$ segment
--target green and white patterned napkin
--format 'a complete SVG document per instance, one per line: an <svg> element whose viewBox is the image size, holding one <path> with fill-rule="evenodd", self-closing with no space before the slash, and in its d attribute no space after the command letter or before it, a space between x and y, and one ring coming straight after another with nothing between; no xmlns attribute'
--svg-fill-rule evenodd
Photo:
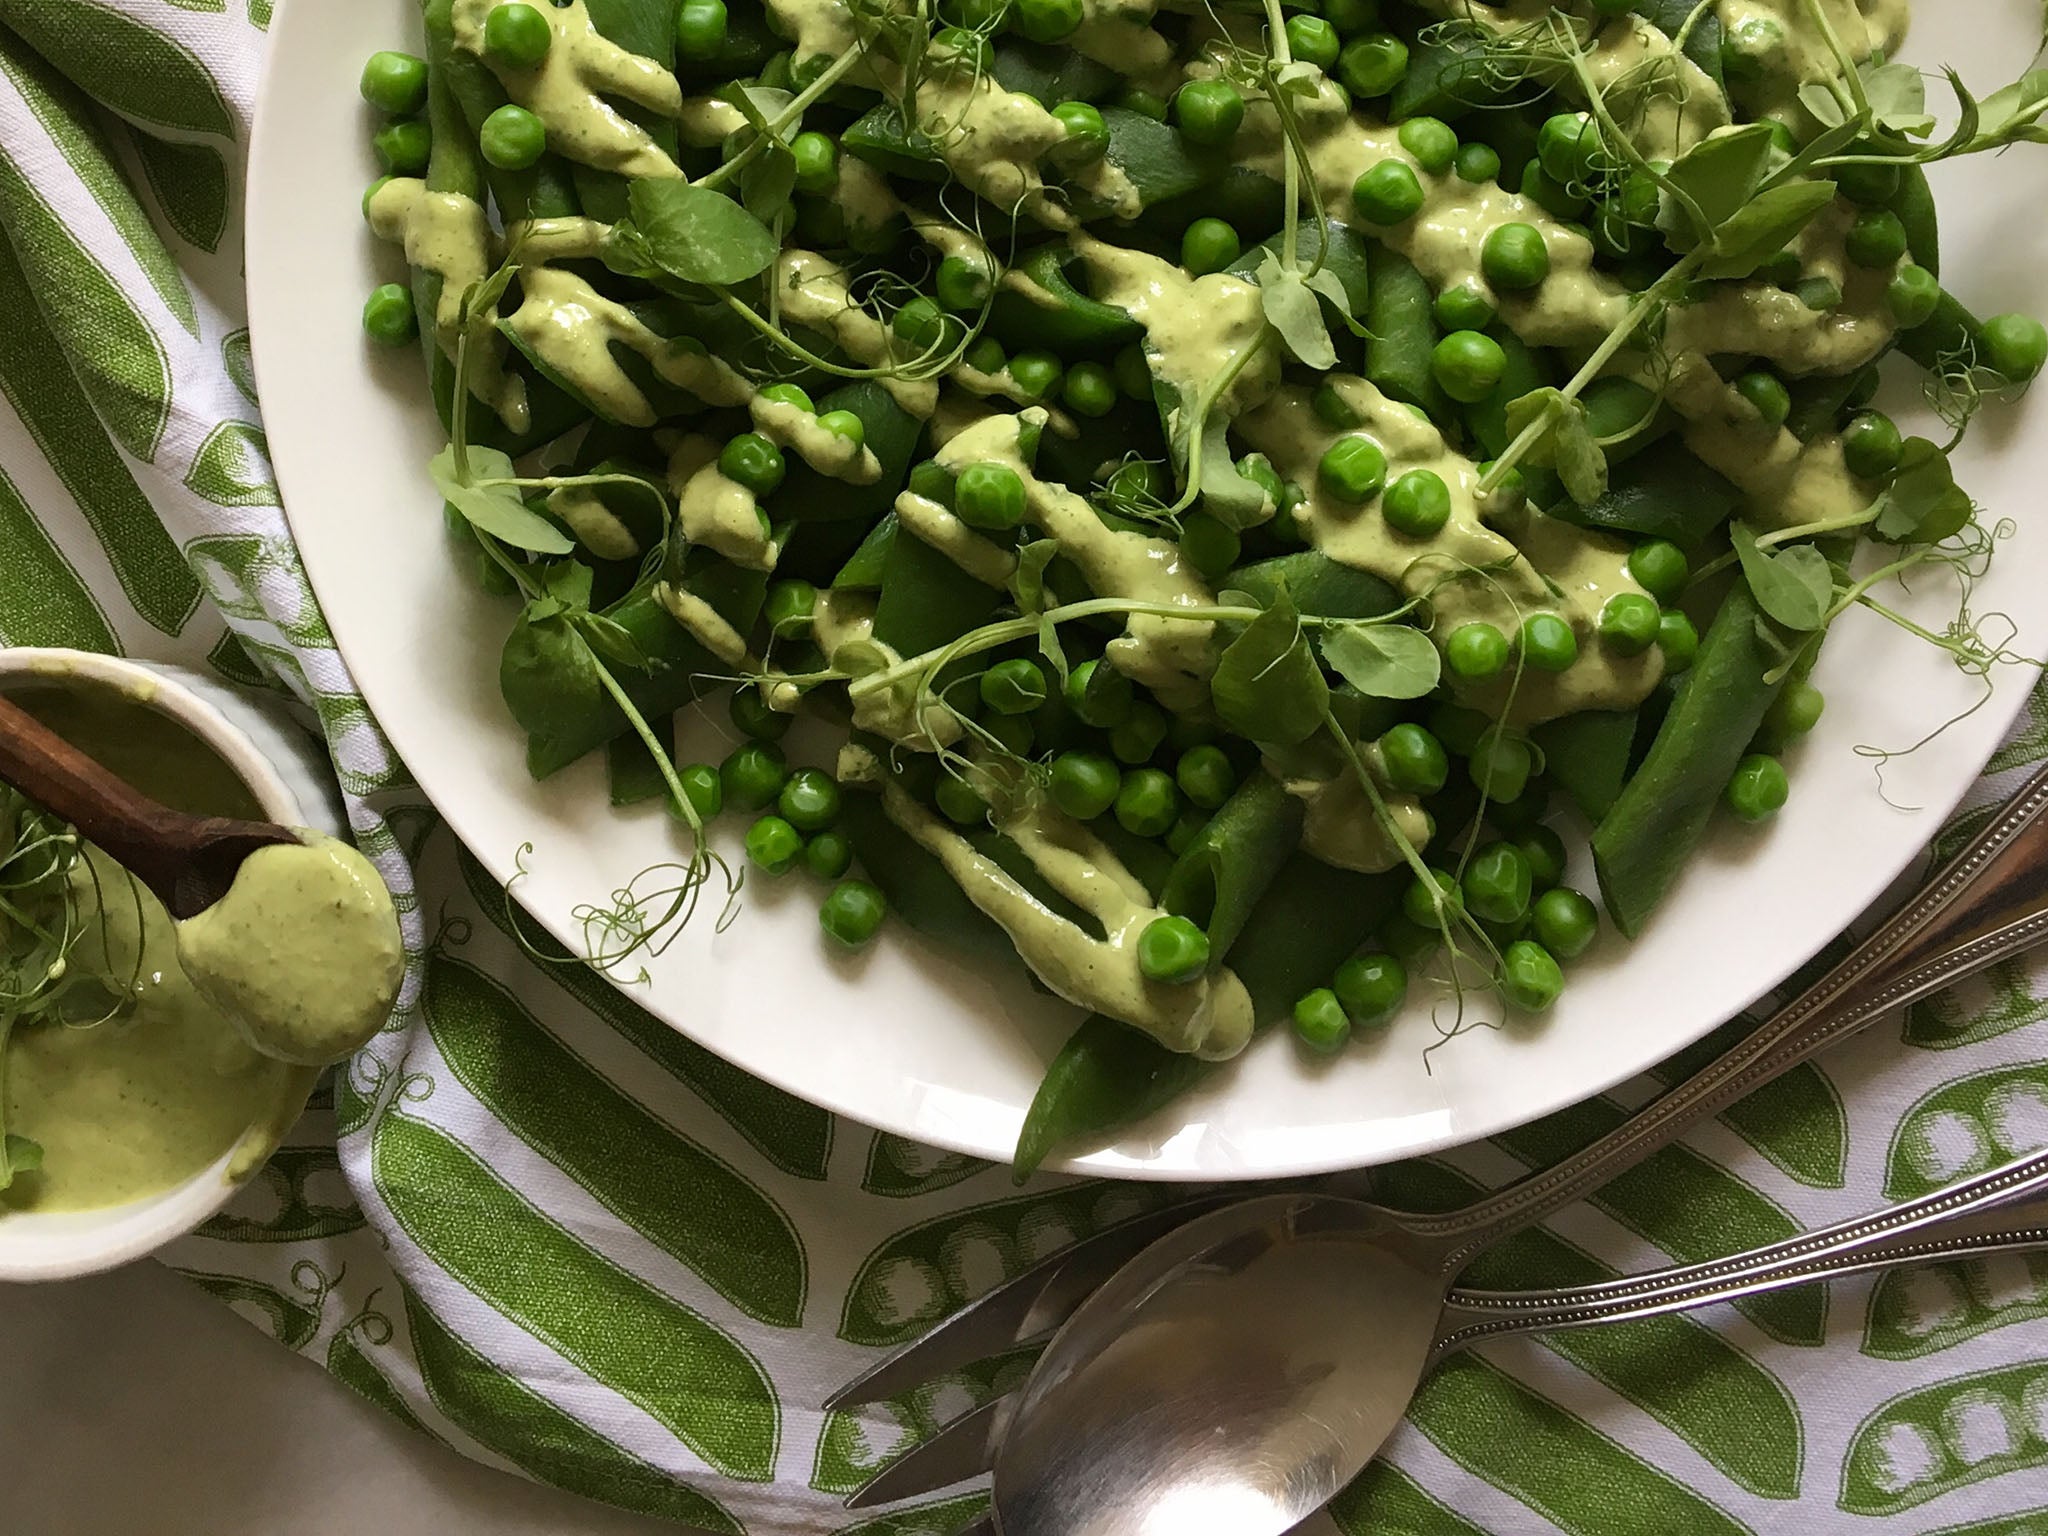
<svg viewBox="0 0 2048 1536"><path fill-rule="evenodd" d="M1172 1196L1158 1187L1040 1178L1019 1195L1003 1171L836 1120L726 1066L576 968L535 968L505 931L499 893L439 825L357 698L301 573L266 463L240 294L242 165L271 0L0 0L0 638L171 659L291 694L327 737L357 834L400 895L413 959L402 1010L236 1206L170 1255L200 1285L397 1416L481 1461L714 1532L941 1536L979 1506L970 1494L858 1522L836 1500L906 1443L1015 1378L1019 1361L978 1369L857 1418L819 1410L829 1389L945 1312L1063 1244ZM2004 1536L2048 1530L2048 1257L1995 1259L1774 1296L1707 1314L1500 1344L1455 1358L1428 1383L1385 1455L1334 1510L1345 1532L1715 1536L1787 1530ZM1591 1280L1650 1263L1706 1258L1848 1216L2048 1142L2048 1004L2040 978L2013 963L1782 1079L1483 1266L1488 1284ZM1583 1143L1656 1089L1646 1080L1480 1146L1382 1171L1387 1198L1451 1203ZM2048 700L2038 697L1973 801L1985 806L2048 752ZM429 951L426 935L460 918L469 941Z"/></svg>

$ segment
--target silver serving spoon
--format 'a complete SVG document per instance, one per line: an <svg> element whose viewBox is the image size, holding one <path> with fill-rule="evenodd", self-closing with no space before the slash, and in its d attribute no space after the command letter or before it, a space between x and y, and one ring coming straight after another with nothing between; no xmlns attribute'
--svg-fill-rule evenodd
<svg viewBox="0 0 2048 1536"><path fill-rule="evenodd" d="M1204 1215L1148 1249L1081 1305L1048 1346L1008 1414L994 1464L994 1516L1003 1536L1140 1536L1168 1530L1280 1536L1335 1495L1363 1468L1402 1414L1437 1349L1451 1282L1479 1251L1566 1206L1771 1077L1885 1013L2048 937L2048 769L2041 770L2003 807L1971 844L1846 959L1724 1056L1573 1157L1456 1213L1425 1217L1327 1197L1271 1196Z"/></svg>

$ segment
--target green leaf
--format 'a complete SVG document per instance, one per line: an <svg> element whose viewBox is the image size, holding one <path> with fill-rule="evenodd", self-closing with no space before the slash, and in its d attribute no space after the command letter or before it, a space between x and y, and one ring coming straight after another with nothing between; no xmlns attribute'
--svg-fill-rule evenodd
<svg viewBox="0 0 2048 1536"><path fill-rule="evenodd" d="M1265 317L1297 360L1315 370L1333 369L1337 360L1317 296L1308 286L1299 271L1284 269L1276 255L1268 252L1256 272Z"/></svg>
<svg viewBox="0 0 2048 1536"><path fill-rule="evenodd" d="M1038 626L1038 645L1041 654L1052 668L1063 688L1068 678L1070 670L1068 660L1059 637L1058 625L1048 616L1041 615Z"/></svg>
<svg viewBox="0 0 2048 1536"><path fill-rule="evenodd" d="M676 180L641 178L631 184L628 212L654 264L682 281L719 286L735 284L761 273L775 257L780 243L761 220L720 192Z"/></svg>
<svg viewBox="0 0 2048 1536"><path fill-rule="evenodd" d="M1302 275L1303 282L1333 306L1346 326L1355 337L1366 338L1370 333L1353 312L1353 296L1347 289L1343 281L1332 268L1326 266Z"/></svg>
<svg viewBox="0 0 2048 1536"><path fill-rule="evenodd" d="M1296 745L1319 730L1328 707L1329 689L1299 623L1292 601L1284 592L1225 649L1212 680L1212 695L1218 714L1230 729L1257 742Z"/></svg>
<svg viewBox="0 0 2048 1536"><path fill-rule="evenodd" d="M1326 629L1321 636L1321 652L1326 663L1363 695L1399 701L1423 697L1436 688L1441 676L1441 656L1425 632L1405 625L1359 623Z"/></svg>
<svg viewBox="0 0 2048 1536"><path fill-rule="evenodd" d="M740 180L742 202L747 212L766 222L788 208L795 185L796 168L793 153L778 144L760 155L742 171Z"/></svg>
<svg viewBox="0 0 2048 1536"><path fill-rule="evenodd" d="M573 541L557 527L525 505L514 485L476 485L475 480L504 480L517 476L511 460L499 450L471 447L467 451L471 480L465 481L457 472L454 447L450 445L429 461L429 479L447 502L476 529L510 546L542 554L568 554L575 548Z"/></svg>
<svg viewBox="0 0 2048 1536"><path fill-rule="evenodd" d="M1910 65L1898 62L1866 63L1861 71L1866 98L1877 123L1893 132L1916 138L1924 137L1934 128L1934 118L1926 110L1924 79L1919 70Z"/></svg>
<svg viewBox="0 0 2048 1536"><path fill-rule="evenodd" d="M1581 506L1591 506L1605 496L1608 485L1608 462L1593 433L1584 406L1574 399L1570 410L1558 419L1553 430L1553 456L1562 483L1574 502Z"/></svg>
<svg viewBox="0 0 2048 1536"><path fill-rule="evenodd" d="M576 560L552 563L543 569L539 579L542 589L559 604L560 610L575 613L588 610L593 587L593 573L590 567Z"/></svg>
<svg viewBox="0 0 2048 1536"><path fill-rule="evenodd" d="M507 638L500 660L500 689L510 713L523 730L538 736L575 734L607 701L593 652L565 616L536 607L523 612Z"/></svg>
<svg viewBox="0 0 2048 1536"><path fill-rule="evenodd" d="M1227 439L1228 417L1218 410L1206 420L1201 437L1200 482L1203 510L1230 528L1240 530L1251 527L1271 516L1271 502L1264 488L1240 474L1230 453Z"/></svg>
<svg viewBox="0 0 2048 1536"><path fill-rule="evenodd" d="M1031 615L1042 612L1047 604L1043 572L1060 551L1057 542L1051 539L1037 539L1020 546L1016 552L1017 563L1009 584L1020 614Z"/></svg>
<svg viewBox="0 0 2048 1536"><path fill-rule="evenodd" d="M1952 465L1941 448L1926 438L1912 437L1905 443L1898 470L1885 495L1884 503L1873 528L1878 537L1896 544L1932 544L1959 532L1975 511L1968 495L1954 482Z"/></svg>
<svg viewBox="0 0 2048 1536"><path fill-rule="evenodd" d="M1818 82L1811 82L1801 86L1798 92L1798 100L1812 117L1826 127L1838 127L1845 123L1845 116L1841 101L1829 85Z"/></svg>
<svg viewBox="0 0 2048 1536"><path fill-rule="evenodd" d="M1703 140L1673 164L1666 176L1667 185L1661 200L1657 226L1684 248L1706 239L1753 198L1767 169L1772 148L1770 124L1756 123ZM1706 228L1696 227L1696 216L1705 218ZM1683 193L1688 204L1674 193Z"/></svg>
<svg viewBox="0 0 2048 1536"><path fill-rule="evenodd" d="M1716 229L1713 242L1713 257L1703 265L1699 274L1705 279L1736 279L1750 276L1758 266L1782 250L1824 208L1833 203L1837 188L1833 181L1794 181L1763 191Z"/></svg>
<svg viewBox="0 0 2048 1536"><path fill-rule="evenodd" d="M653 661L631 632L615 620L600 614L585 612L574 616L575 627L591 648L605 659L627 668L645 672L653 669Z"/></svg>
<svg viewBox="0 0 2048 1536"><path fill-rule="evenodd" d="M0 1142L0 1189L6 1188L16 1174L36 1171L43 1165L44 1150L40 1144L28 1138L9 1133Z"/></svg>
<svg viewBox="0 0 2048 1536"><path fill-rule="evenodd" d="M1819 628L1833 600L1833 575L1824 556L1810 544L1795 544L1772 553L1758 549L1755 536L1743 523L1730 523L1731 539L1749 586L1763 612L1786 628L1802 633Z"/></svg>

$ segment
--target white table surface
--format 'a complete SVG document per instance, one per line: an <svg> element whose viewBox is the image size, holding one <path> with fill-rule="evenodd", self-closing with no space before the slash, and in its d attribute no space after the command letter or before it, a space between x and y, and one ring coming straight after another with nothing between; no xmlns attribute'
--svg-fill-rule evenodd
<svg viewBox="0 0 2048 1536"><path fill-rule="evenodd" d="M148 1261L102 1277L51 1286L0 1286L0 1525L8 1536L203 1536L288 1532L293 1536L678 1536L684 1528L619 1512L478 1466L392 1421L310 1363L285 1350L171 1272Z"/></svg>

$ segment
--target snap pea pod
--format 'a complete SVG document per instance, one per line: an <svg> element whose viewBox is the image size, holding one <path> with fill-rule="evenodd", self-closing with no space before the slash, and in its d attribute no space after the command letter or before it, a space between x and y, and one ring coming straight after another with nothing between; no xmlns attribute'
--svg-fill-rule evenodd
<svg viewBox="0 0 2048 1536"><path fill-rule="evenodd" d="M937 649L989 620L1004 594L970 577L954 561L918 537L899 535L891 542L884 565L873 630L874 637L906 657Z"/></svg>
<svg viewBox="0 0 2048 1536"><path fill-rule="evenodd" d="M1683 53L1725 94L1725 83L1721 61L1725 35L1721 17L1712 6L1702 7L1693 0L1635 0L1633 12L1672 39L1684 38Z"/></svg>
<svg viewBox="0 0 2048 1536"><path fill-rule="evenodd" d="M609 353L652 410L656 420L705 411L705 403L690 391L665 379L643 355L620 342L610 342ZM545 353L531 344L508 317L499 318L498 332L551 389L570 399L583 414L610 424L632 426L639 424L620 420L596 399L579 391L574 382L555 370ZM685 338L695 342L691 327L693 310L676 300L664 297L637 301L626 305L635 318L663 339Z"/></svg>
<svg viewBox="0 0 2048 1536"><path fill-rule="evenodd" d="M427 114L432 147L424 181L429 191L481 200L484 194L481 154L468 130L450 88L448 70L432 56L428 62L428 91ZM428 371L431 395L444 428L451 424L455 385L455 363L440 344L437 319L444 286L442 274L417 265L411 269L411 290Z"/></svg>
<svg viewBox="0 0 2048 1536"><path fill-rule="evenodd" d="M879 794L851 793L845 797L839 824L854 846L865 875L883 891L892 911L917 931L978 964L989 963L1022 969L1022 964L1003 929L972 903L938 860L888 819Z"/></svg>
<svg viewBox="0 0 2048 1536"><path fill-rule="evenodd" d="M1700 646L1694 666L1665 717L1642 764L1594 830L1592 844L1598 880L1610 918L1624 935L1635 937L1673 884L1703 835L1733 773L1784 681L1766 679L1785 657L1763 638L1770 629L1745 583L1738 581L1730 590Z"/></svg>
<svg viewBox="0 0 2048 1536"><path fill-rule="evenodd" d="M1923 324L1900 334L1896 341L1897 349L1931 373L1939 373L1953 361L1976 359L1982 355L1983 323L1945 287L1930 318Z"/></svg>
<svg viewBox="0 0 2048 1536"><path fill-rule="evenodd" d="M456 45L452 19L453 0L429 0L422 9L430 69L443 75L448 91L460 109L472 146L489 114L509 100L498 78L480 58ZM579 212L572 173L560 157L547 153L531 167L521 170L505 170L478 159L480 172L503 221L510 223L532 218L570 216ZM436 125L436 144L442 136Z"/></svg>
<svg viewBox="0 0 2048 1536"><path fill-rule="evenodd" d="M1566 498L1551 509L1553 515L1577 525L1669 540L1687 549L1695 548L1734 513L1741 495L1734 485L1705 464L1680 443L1667 441L1655 453L1631 459L1611 470L1607 491L1589 507L1580 507Z"/></svg>
<svg viewBox="0 0 2048 1536"><path fill-rule="evenodd" d="M1486 332L1501 346L1505 361L1500 385L1482 402L1464 407L1467 429L1480 458L1498 457L1508 446L1512 436L1507 429L1507 404L1523 395L1554 382L1545 355L1528 346L1509 326L1495 325Z"/></svg>
<svg viewBox="0 0 2048 1536"><path fill-rule="evenodd" d="M1389 95L1387 109L1389 120L1399 123L1415 116L1431 116L1454 122L1482 108L1494 106L1502 97L1496 71L1489 65L1485 40L1476 34L1458 33L1419 42L1411 46L1407 72Z"/></svg>
<svg viewBox="0 0 2048 1536"><path fill-rule="evenodd" d="M1289 857L1231 946L1227 959L1250 994L1261 1028L1286 1015L1299 995L1324 983L1394 909L1407 876L1399 874L1364 875L1334 868L1297 851ZM1086 1018L1049 1066L1024 1120L1013 1163L1013 1176L1021 1183L1057 1148L1068 1143L1096 1143L1164 1107L1211 1075L1219 1064L1168 1050L1149 1036L1100 1014Z"/></svg>
<svg viewBox="0 0 2048 1536"><path fill-rule="evenodd" d="M867 533L860 544L829 583L834 590L863 591L878 591L881 587L890 550L899 533L899 524L895 512L891 509Z"/></svg>
<svg viewBox="0 0 2048 1536"><path fill-rule="evenodd" d="M991 56L991 73L1003 89L1027 95L1048 107L1067 101L1099 102L1115 95L1123 78L1109 66L1068 47L1036 43L1006 35L996 43Z"/></svg>
<svg viewBox="0 0 2048 1536"><path fill-rule="evenodd" d="M1597 822L1613 808L1627 778L1639 714L1634 709L1619 711L1585 711L1550 721L1532 731L1531 738L1544 755L1546 776L1591 820Z"/></svg>
<svg viewBox="0 0 2048 1536"><path fill-rule="evenodd" d="M1173 250L1188 224L1201 217L1223 218L1243 235L1276 229L1284 218L1284 188L1282 183L1262 169L1230 163L1215 170L1191 190L1157 202L1148 203L1133 230Z"/></svg>
<svg viewBox="0 0 2048 1536"><path fill-rule="evenodd" d="M1161 892L1164 909L1198 923L1207 933L1214 962L1220 964L1298 843L1305 814L1303 804L1264 771L1251 773L1176 859Z"/></svg>
<svg viewBox="0 0 2048 1536"><path fill-rule="evenodd" d="M1268 606L1285 590L1300 614L1326 618L1371 618L1399 608L1404 598L1384 580L1356 567L1336 562L1317 550L1266 559L1234 568L1221 585L1247 592Z"/></svg>
<svg viewBox="0 0 2048 1536"><path fill-rule="evenodd" d="M1790 381L1792 408L1785 423L1786 429L1804 443L1834 427L1842 412L1869 375L1875 372L1877 365L1874 361L1865 368L1848 374L1807 376Z"/></svg>
<svg viewBox="0 0 2048 1536"><path fill-rule="evenodd" d="M1938 277L1940 270L1940 247L1938 211L1925 168L1914 163L1901 167L1899 189L1891 201L1891 209L1899 217L1907 235L1907 247L1912 261Z"/></svg>
<svg viewBox="0 0 2048 1536"><path fill-rule="evenodd" d="M1009 286L999 287L991 306L988 330L1012 352L1049 349L1064 356L1105 355L1138 338L1143 328L1124 310L1089 297L1073 283L1067 268L1077 260L1063 243L1042 246L1022 258L1017 269L1034 287L1028 294Z"/></svg>
<svg viewBox="0 0 2048 1536"><path fill-rule="evenodd" d="M666 69L674 69L676 46L676 6L673 0L584 0L592 27L602 36L630 52L658 62ZM579 204L588 216L615 224L627 216L629 177L579 164L572 169ZM679 152L678 128L671 119L631 103L614 103L614 109L646 130L659 150L673 159Z"/></svg>
<svg viewBox="0 0 2048 1536"><path fill-rule="evenodd" d="M822 475L794 454L786 455L787 477L774 498L778 512L801 521L871 521L887 514L904 483L923 437L924 423L902 407L879 381L862 379L848 382L822 396L817 403L818 414L848 410L862 421L865 446L874 453L882 471L878 479L861 486Z"/></svg>
<svg viewBox="0 0 2048 1536"><path fill-rule="evenodd" d="M621 626L653 665L646 671L612 668L634 706L649 720L675 712L732 671L711 654L652 596L652 582L645 582L602 612ZM545 733L529 732L527 766L535 778L545 778L627 730L629 724L608 695L595 691L591 705L578 719ZM768 583L766 574L743 569L705 553L694 552L683 584L742 633L752 630Z"/></svg>
<svg viewBox="0 0 2048 1536"><path fill-rule="evenodd" d="M1365 350L1365 378L1390 397L1423 407L1436 421L1449 418L1451 404L1434 376L1431 354L1441 334L1433 314L1434 294L1426 278L1401 254L1376 244L1370 247L1370 296L1363 322L1370 334Z"/></svg>

